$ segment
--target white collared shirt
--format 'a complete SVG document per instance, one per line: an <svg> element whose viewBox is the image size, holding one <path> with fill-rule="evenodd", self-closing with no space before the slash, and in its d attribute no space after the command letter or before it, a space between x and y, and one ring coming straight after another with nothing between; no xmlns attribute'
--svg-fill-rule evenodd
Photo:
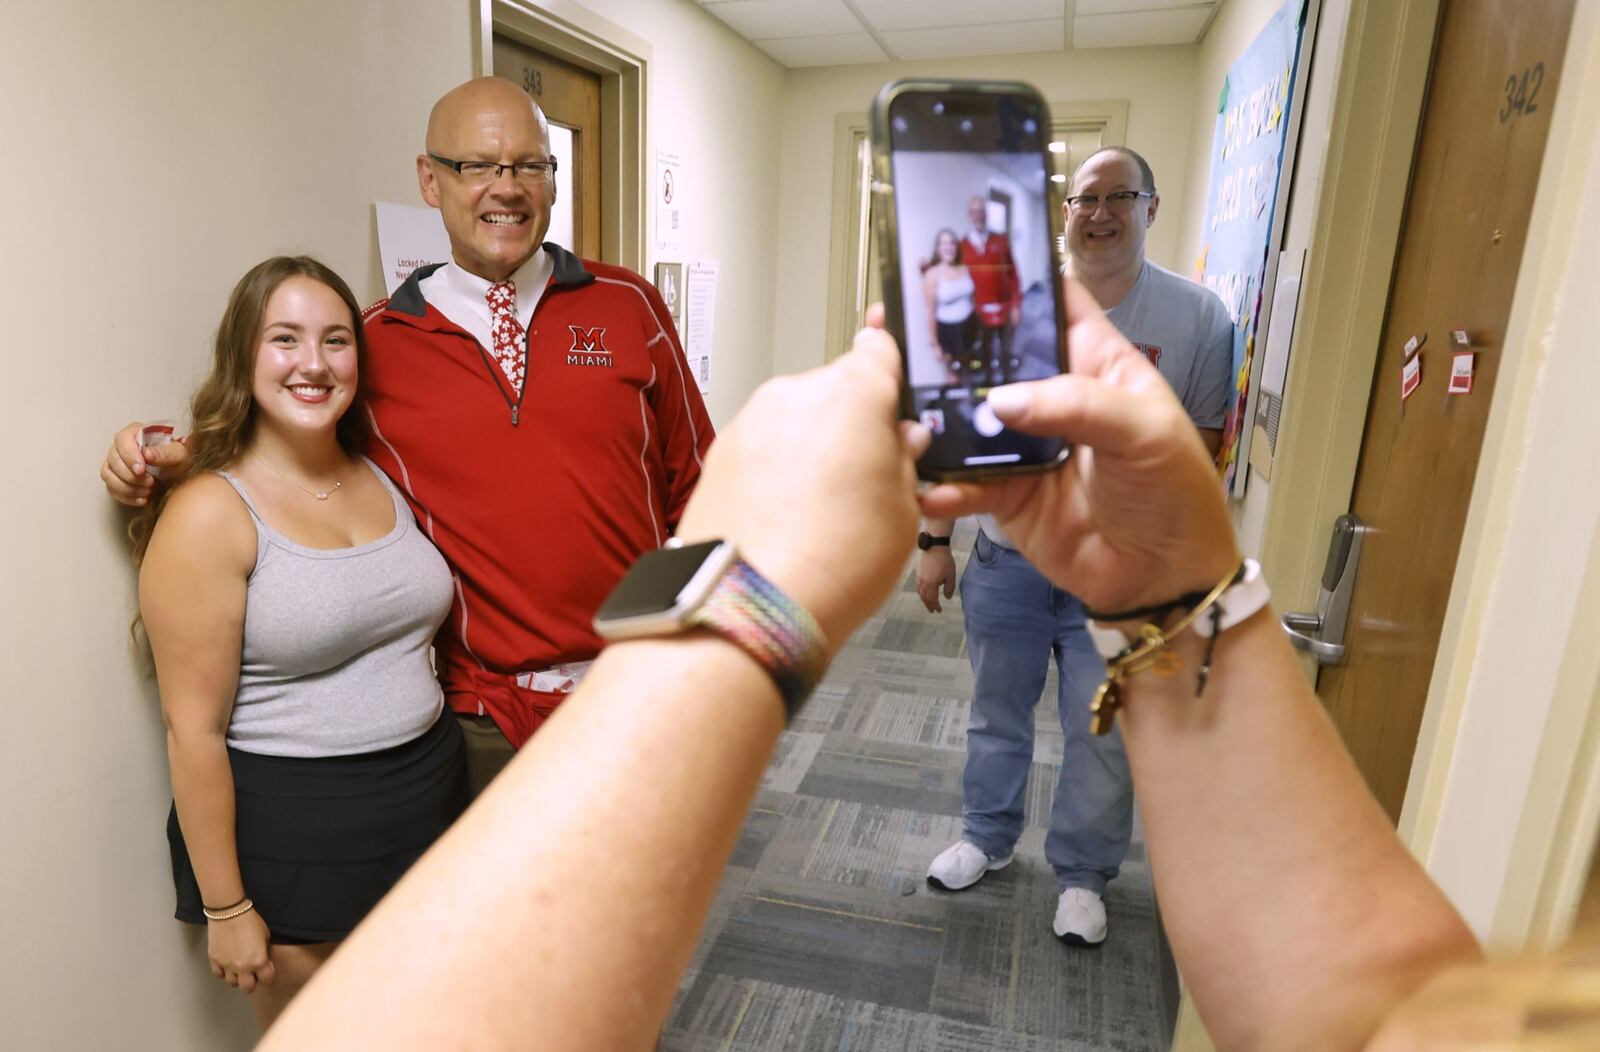
<svg viewBox="0 0 1600 1052"><path fill-rule="evenodd" d="M492 321L486 295L492 282L468 272L452 260L418 283L425 300L453 323L474 337L484 349L493 350ZM511 275L516 287L516 316L526 331L553 271L553 260L541 246L528 260Z"/></svg>
<svg viewBox="0 0 1600 1052"><path fill-rule="evenodd" d="M985 250L989 234L987 230L980 231L974 228L969 231L967 238L977 252L981 252Z"/></svg>

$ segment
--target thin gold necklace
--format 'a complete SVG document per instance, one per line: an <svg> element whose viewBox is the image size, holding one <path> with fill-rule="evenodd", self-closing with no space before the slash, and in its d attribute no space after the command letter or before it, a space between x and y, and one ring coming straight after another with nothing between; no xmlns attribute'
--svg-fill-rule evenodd
<svg viewBox="0 0 1600 1052"><path fill-rule="evenodd" d="M335 492L342 488L342 480L336 480L331 488L325 491L318 491L301 484L283 472L263 457L258 452L252 451L252 454L273 472L285 481L320 501L325 501Z"/></svg>

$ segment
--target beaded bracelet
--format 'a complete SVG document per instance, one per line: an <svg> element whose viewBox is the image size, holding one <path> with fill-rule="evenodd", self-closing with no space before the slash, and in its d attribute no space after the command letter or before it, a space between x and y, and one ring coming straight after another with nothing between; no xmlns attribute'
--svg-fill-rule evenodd
<svg viewBox="0 0 1600 1052"><path fill-rule="evenodd" d="M202 906L202 912L206 919L212 921L223 921L230 920L250 912L255 908L252 901L247 898L242 901L242 905L238 905L229 912L219 911L214 911Z"/></svg>

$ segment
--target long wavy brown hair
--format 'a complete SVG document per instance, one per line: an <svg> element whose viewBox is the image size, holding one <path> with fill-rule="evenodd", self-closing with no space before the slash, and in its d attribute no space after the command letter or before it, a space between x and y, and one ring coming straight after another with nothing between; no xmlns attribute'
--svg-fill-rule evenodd
<svg viewBox="0 0 1600 1052"><path fill-rule="evenodd" d="M242 457L254 434L257 408L253 396L253 373L267 302L282 283L294 277L306 277L327 286L342 299L350 311L360 377L365 371L366 347L360 308L347 283L325 264L306 256L276 256L256 265L235 285L216 333L211 371L195 392L190 405L191 430L185 442L191 454L181 467L167 469L154 498L128 526L136 566L141 564L152 533L170 495L184 479L228 467ZM360 452L371 430L359 386L356 397L336 425L339 445L352 455Z"/></svg>

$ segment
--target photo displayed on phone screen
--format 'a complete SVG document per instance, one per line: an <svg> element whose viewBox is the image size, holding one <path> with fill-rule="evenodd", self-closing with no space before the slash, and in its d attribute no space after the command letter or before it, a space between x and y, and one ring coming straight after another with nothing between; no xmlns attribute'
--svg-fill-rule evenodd
<svg viewBox="0 0 1600 1052"><path fill-rule="evenodd" d="M934 435L924 464L938 472L963 472L1055 463L1063 443L1006 429L986 402L989 389L1002 384L1050 377L1060 372L1055 255L1053 251L1045 144L1049 119L1036 101L1017 95L918 91L899 94L889 104L890 155L906 360L912 412Z"/></svg>

